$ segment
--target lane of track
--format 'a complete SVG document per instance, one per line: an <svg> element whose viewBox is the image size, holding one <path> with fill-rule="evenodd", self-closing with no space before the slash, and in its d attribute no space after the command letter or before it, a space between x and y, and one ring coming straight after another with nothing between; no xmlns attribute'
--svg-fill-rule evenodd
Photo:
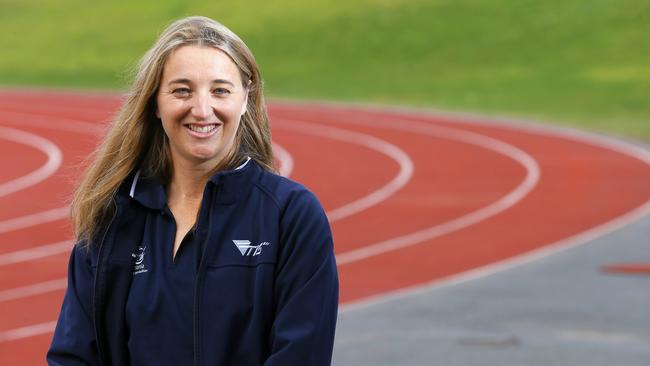
<svg viewBox="0 0 650 366"><path fill-rule="evenodd" d="M333 224L338 254L345 258L346 252L409 236L472 214L508 195L529 176L529 171L512 159L495 152L425 132L439 126L481 135L521 149L539 163L542 179L526 198L506 211L428 239L412 240L407 245L353 261L343 261L341 269L342 302L349 304L403 288L447 277L528 252L588 229L627 212L650 198L648 165L625 154L564 136L553 136L533 131L516 131L506 126L478 124L455 118L445 118L343 107L274 104L271 109L272 119L288 125L291 120L367 135L397 147L412 159L414 168L409 181L385 199L359 213L340 218ZM364 186L359 177L373 176L377 181L388 182L399 170L394 162L358 147L332 146L315 149L316 143L327 144L326 139L312 143L306 134L277 128L273 135L295 158L294 178L307 183L321 198L326 207L333 208L362 196ZM60 118L81 119L100 121L109 118L119 101L111 96L89 96L79 99L73 94L56 95L50 100L48 92L34 96L20 94L15 103L0 102L0 110L9 113L42 113ZM59 255L9 266L17 276L38 281L32 276L43 268L65 267L66 255ZM62 291L54 289L34 296L4 301L17 311L26 305L21 300L55 303L57 311ZM12 333L0 333L0 363L5 363L5 349L1 334L37 334L48 329L36 326ZM4 343L17 347L46 340L42 335ZM36 316L28 319L32 323L8 322L6 326L48 324L48 320ZM356 162L349 159L365 154L371 157L368 162ZM612 200L607 195L623 189L622 199ZM11 288L8 282L0 284L0 292ZM578 158L587 158L586 167ZM331 162L322 162L324 157L332 158ZM372 187L366 186L366 192L372 192ZM567 208L558 213L557 207ZM534 232L542 233L532 238Z"/></svg>

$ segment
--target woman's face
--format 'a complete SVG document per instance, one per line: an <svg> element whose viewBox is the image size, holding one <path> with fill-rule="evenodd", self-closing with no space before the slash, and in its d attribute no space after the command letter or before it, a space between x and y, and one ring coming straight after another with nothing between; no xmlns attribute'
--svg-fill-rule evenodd
<svg viewBox="0 0 650 366"><path fill-rule="evenodd" d="M247 90L243 86L239 70L232 60L222 51L214 48L191 45L181 47L173 52L165 63L161 82L157 95L156 116L161 119L163 128L169 139L172 157L174 164L189 164L189 166L202 166L210 170L227 154L233 143L241 118L245 111L247 100Z"/></svg>

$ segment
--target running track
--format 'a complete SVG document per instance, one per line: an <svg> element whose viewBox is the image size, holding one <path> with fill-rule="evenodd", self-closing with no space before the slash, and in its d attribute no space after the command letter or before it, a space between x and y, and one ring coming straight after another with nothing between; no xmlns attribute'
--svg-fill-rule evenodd
<svg viewBox="0 0 650 366"><path fill-rule="evenodd" d="M275 103L270 106L276 155L282 173L305 184L319 195L332 223L340 274L342 310L358 307L434 284L452 283L477 277L576 245L637 219L650 211L650 155L645 150L610 139L576 132L463 117L333 105ZM116 95L0 91L0 216L0 364L42 365L65 288L66 265L71 244L65 203L84 157L91 151L104 125L120 105Z"/></svg>

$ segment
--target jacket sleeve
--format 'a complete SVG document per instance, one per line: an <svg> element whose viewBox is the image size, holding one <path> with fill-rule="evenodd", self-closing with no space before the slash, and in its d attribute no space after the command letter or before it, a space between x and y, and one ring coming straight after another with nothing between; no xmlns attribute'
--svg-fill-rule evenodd
<svg viewBox="0 0 650 366"><path fill-rule="evenodd" d="M71 253L68 272L68 284L50 348L46 357L49 366L96 365L100 364L98 356L92 317L92 306L94 275L89 258L90 254L88 250L76 245Z"/></svg>
<svg viewBox="0 0 650 366"><path fill-rule="evenodd" d="M310 191L299 191L289 202L281 219L281 231L280 238L282 247L276 272L275 299L276 313L271 332L271 355L263 365L270 366L302 365L307 366L330 365L332 354L338 306L338 278L333 249L332 234L324 212L315 196Z"/></svg>

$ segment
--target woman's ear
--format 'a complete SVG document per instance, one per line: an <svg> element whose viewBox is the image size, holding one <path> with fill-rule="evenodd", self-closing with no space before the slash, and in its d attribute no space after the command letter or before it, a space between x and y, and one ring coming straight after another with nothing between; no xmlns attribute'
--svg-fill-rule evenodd
<svg viewBox="0 0 650 366"><path fill-rule="evenodd" d="M156 91L147 104L147 107L148 111L153 111L154 116L159 120L160 120L160 113L157 101L157 91Z"/></svg>
<svg viewBox="0 0 650 366"><path fill-rule="evenodd" d="M247 109L248 99L248 95L246 95L241 111L240 116L242 116L246 113Z"/></svg>
<svg viewBox="0 0 650 366"><path fill-rule="evenodd" d="M244 87L245 97L244 101L240 115L241 116L242 116L246 113L247 109L248 101L249 94L251 89L250 90L251 83L252 85L252 80L249 79L247 84L245 88Z"/></svg>

